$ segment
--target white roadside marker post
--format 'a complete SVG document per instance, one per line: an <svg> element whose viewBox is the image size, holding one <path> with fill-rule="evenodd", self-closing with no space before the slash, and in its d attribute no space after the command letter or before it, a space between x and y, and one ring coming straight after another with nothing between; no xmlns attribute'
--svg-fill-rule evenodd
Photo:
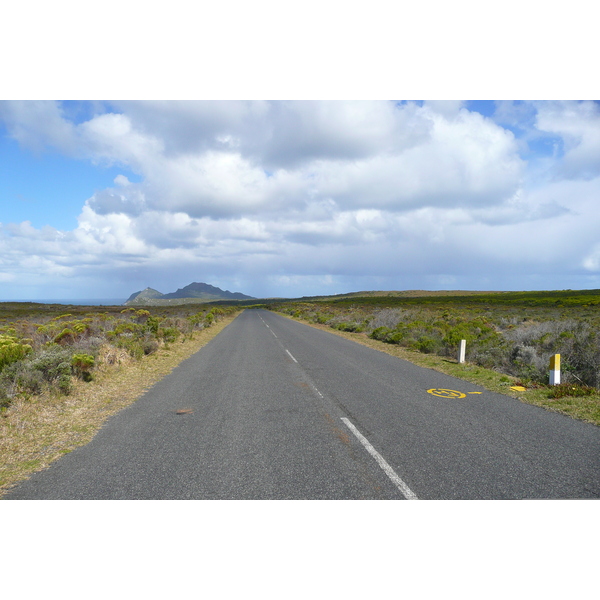
<svg viewBox="0 0 600 600"><path fill-rule="evenodd" d="M458 362L460 363L464 363L465 361L466 347L466 340L461 340L460 343L458 358Z"/></svg>
<svg viewBox="0 0 600 600"><path fill-rule="evenodd" d="M549 385L556 385L560 384L560 354L556 354L550 357Z"/></svg>

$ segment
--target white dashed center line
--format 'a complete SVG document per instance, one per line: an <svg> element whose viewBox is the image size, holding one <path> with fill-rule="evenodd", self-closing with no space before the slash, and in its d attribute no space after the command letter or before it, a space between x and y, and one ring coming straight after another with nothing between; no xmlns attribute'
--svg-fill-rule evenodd
<svg viewBox="0 0 600 600"><path fill-rule="evenodd" d="M404 496L407 500L414 500L418 499L416 495L401 478L397 475L393 469L377 451L373 447L369 442L356 428L347 418L343 417L341 419L352 432L365 448L377 462L382 469Z"/></svg>
<svg viewBox="0 0 600 600"><path fill-rule="evenodd" d="M273 335L275 338L279 338L278 337L273 331L270 327L264 320L261 315L260 318L261 320Z"/></svg>
<svg viewBox="0 0 600 600"><path fill-rule="evenodd" d="M291 358L294 362L298 363L298 362L294 357L289 351L289 350L286 349L286 352Z"/></svg>

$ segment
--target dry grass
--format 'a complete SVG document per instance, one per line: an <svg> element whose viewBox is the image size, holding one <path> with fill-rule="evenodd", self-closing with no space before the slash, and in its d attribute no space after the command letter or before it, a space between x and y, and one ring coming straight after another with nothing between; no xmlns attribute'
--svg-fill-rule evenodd
<svg viewBox="0 0 600 600"><path fill-rule="evenodd" d="M51 394L16 400L0 417L0 496L17 483L35 472L48 467L50 463L79 446L87 444L94 436L106 419L136 401L143 393L211 340L237 316L239 312L224 318L211 327L194 333L192 339L174 343L158 352L135 362L125 351L107 348L101 355L102 366L95 372L94 380L88 383L78 380L72 393L68 396Z"/></svg>

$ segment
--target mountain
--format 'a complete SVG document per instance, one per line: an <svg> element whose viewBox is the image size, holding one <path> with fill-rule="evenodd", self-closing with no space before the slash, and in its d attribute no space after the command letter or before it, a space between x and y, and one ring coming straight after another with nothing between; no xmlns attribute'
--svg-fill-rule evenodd
<svg viewBox="0 0 600 600"><path fill-rule="evenodd" d="M132 294L125 303L125 305L145 305L179 304L184 301L196 300L202 302L208 302L218 300L239 300L254 299L253 297L237 292L232 292L201 282L194 282L174 292L165 294L151 288L147 288L143 291Z"/></svg>
<svg viewBox="0 0 600 600"><path fill-rule="evenodd" d="M187 298L197 298L209 300L234 299L252 299L252 297L238 292L223 291L223 290L210 284L194 282L172 293L165 294L161 297L164 299Z"/></svg>
<svg viewBox="0 0 600 600"><path fill-rule="evenodd" d="M156 299L164 297L162 293L152 288L148 287L142 291L135 292L130 296L124 304L128 304L137 299L137 303L141 303L142 300Z"/></svg>

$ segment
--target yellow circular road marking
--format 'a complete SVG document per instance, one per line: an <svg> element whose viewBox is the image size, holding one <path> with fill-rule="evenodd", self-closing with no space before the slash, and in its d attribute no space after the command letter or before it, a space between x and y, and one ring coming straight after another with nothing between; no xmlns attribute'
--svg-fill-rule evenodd
<svg viewBox="0 0 600 600"><path fill-rule="evenodd" d="M463 398L467 395L459 391L446 389L440 389L433 388L426 391L431 394L439 397L448 398Z"/></svg>

